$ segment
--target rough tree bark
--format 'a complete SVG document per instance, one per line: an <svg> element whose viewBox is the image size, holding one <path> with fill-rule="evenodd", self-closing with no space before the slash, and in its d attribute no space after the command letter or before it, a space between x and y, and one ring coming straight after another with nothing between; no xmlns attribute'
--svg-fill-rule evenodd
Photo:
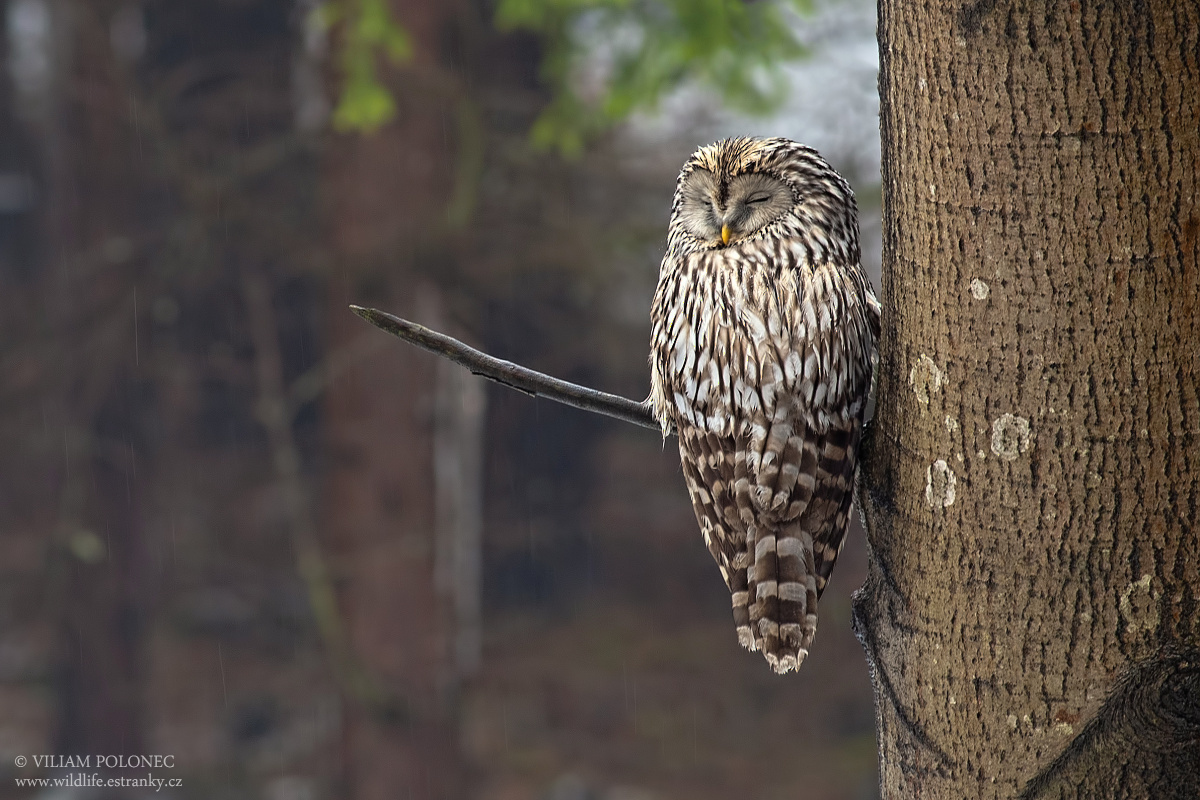
<svg viewBox="0 0 1200 800"><path fill-rule="evenodd" d="M1200 452L1200 353L1197 174L1200 169L1200 9L1192 2L1101 3L980 0L960 6L881 0L879 21L883 150L885 309L877 416L861 482L872 557L868 580L856 601L856 624L874 668L884 798L1194 797L1200 782Z"/></svg>

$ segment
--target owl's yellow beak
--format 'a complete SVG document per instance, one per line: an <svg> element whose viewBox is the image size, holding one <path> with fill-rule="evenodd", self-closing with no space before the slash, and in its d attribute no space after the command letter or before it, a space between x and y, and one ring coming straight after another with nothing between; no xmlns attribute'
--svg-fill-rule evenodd
<svg viewBox="0 0 1200 800"><path fill-rule="evenodd" d="M723 225L721 231L721 240L724 245L728 245L731 237L731 233L730 229L728 225Z"/></svg>

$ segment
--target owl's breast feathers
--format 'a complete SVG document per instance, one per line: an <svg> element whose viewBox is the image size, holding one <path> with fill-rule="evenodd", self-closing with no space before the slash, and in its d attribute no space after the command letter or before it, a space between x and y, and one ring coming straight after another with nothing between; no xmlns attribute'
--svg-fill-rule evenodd
<svg viewBox="0 0 1200 800"><path fill-rule="evenodd" d="M860 267L825 261L814 265L797 241L784 239L773 241L751 241L739 247L694 252L675 259L668 253L653 304L651 405L664 428L695 427L720 436L741 436L754 419L770 421L780 414L799 415L810 429L821 434L832 427L845 429L861 416L869 392L880 308Z"/></svg>

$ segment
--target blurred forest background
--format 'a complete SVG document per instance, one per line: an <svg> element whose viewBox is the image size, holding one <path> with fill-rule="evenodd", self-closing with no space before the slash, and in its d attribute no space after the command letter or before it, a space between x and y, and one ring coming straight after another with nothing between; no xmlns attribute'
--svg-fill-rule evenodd
<svg viewBox="0 0 1200 800"><path fill-rule="evenodd" d="M622 85L620 42L653 43L629 18L612 29L569 3L347 0L331 11L306 0L5 0L0 100L0 797L150 797L144 790L18 790L14 778L63 772L13 765L18 754L171 754L182 788L154 796L283 800L426 798L650 800L654 798L869 798L877 796L872 698L864 657L850 630L850 596L866 571L862 531L854 530L823 602L817 646L799 674L781 678L736 644L726 591L693 520L674 447L651 432L500 389L376 331L346 310L350 302L395 312L542 371L638 399L648 392L648 318L677 170L695 146L736 133L788 136L816 146L858 189L866 259L878 285L878 141L874 12L870 0L832 0L803 14L778 11L787 31L766 54L797 57L775 75L778 105L747 83L764 65L714 50L681 67L651 47ZM611 4L672 18L686 3ZM713 15L737 0L706 0L694 6ZM647 87L633 80L652 67L662 73ZM390 10L381 28L362 16Z"/></svg>

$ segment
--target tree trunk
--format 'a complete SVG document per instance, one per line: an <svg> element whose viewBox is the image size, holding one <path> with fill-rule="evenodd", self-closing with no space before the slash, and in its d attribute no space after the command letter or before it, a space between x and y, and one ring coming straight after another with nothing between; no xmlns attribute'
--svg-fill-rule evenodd
<svg viewBox="0 0 1200 800"><path fill-rule="evenodd" d="M463 796L463 784L451 691L452 664L447 657L447 620L434 580L436 512L434 483L433 430L435 372L433 359L414 350L374 345L377 333L348 311L349 304L371 300L388 307L416 311L418 291L437 294L427 276L447 257L444 237L455 163L447 131L453 116L452 98L441 83L444 43L462 10L457 3L392 0L389 5L414 42L414 60L389 81L399 107L396 119L374 134L334 135L325 148L324 189L334 268L330 286L327 331L331 353L358 353L353 365L330 383L324 402L325 437L331 454L324 491L326 544L339 580L339 602L357 672L341 676L347 681L345 796L366 800L400 797L447 798Z"/></svg>
<svg viewBox="0 0 1200 800"><path fill-rule="evenodd" d="M875 670L883 797L1194 797L1200 782L1200 477L1200 325L1197 321L1200 140L1200 11L1194 3L975 2L956 8L897 0L881 0L879 22L883 152L885 306L876 422L860 480L872 554L868 580L856 601L856 626Z"/></svg>
<svg viewBox="0 0 1200 800"><path fill-rule="evenodd" d="M148 372L138 338L138 280L142 267L133 244L139 231L136 145L130 133L128 92L109 44L107 20L111 3L83 4L59 2L50 4L54 46L48 55L59 72L44 95L45 222L54 253L43 265L44 317L52 321L53 349L44 358L55 361L57 403L63 410L63 464L52 605L62 604L58 677L63 695L55 747L67 754L139 753L144 739L144 650L153 589L147 563L143 482L147 458L144 384Z"/></svg>
<svg viewBox="0 0 1200 800"><path fill-rule="evenodd" d="M328 548L341 578L340 603L351 649L373 687L352 687L346 715L346 796L368 800L405 796L440 798L457 796L456 746L440 680L446 669L440 611L432 577L435 513L433 501L431 429L433 365L423 354L390 348L368 348L372 330L349 312L348 305L382 289L388 307L412 309L411 287L420 279L410 251L380 232L399 227L412 235L445 205L435 182L451 173L445 154L432 140L442 140L437 117L421 115L374 135L331 143L326 179L337 265L329 296L327 333L331 352L367 353L329 385L324 402L325 439L331 454L323 497ZM410 208L403 198L425 197L429 209ZM390 180L377 180L378 173L389 174Z"/></svg>

